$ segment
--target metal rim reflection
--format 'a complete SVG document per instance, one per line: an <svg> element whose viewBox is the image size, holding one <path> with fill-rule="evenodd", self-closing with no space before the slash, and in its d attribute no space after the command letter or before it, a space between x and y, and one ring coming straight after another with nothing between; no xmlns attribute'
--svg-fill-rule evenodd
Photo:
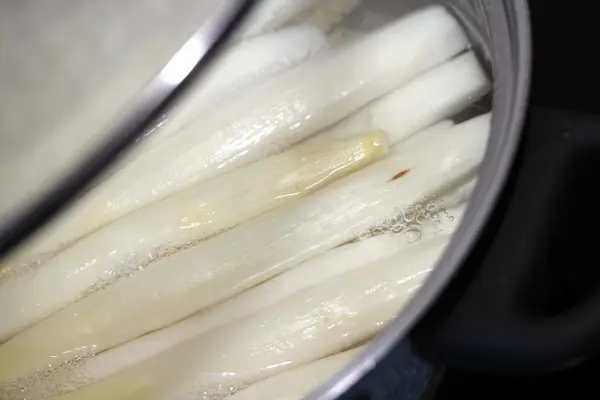
<svg viewBox="0 0 600 400"><path fill-rule="evenodd" d="M258 0L229 0L223 7L222 12L218 13L200 28L180 49L157 76L144 88L128 110L111 129L105 144L88 155L85 162L75 166L57 185L0 227L0 260L40 228L55 217L88 188L90 184L131 147L164 112L173 106L177 97L191 86L195 82L246 17Z"/></svg>

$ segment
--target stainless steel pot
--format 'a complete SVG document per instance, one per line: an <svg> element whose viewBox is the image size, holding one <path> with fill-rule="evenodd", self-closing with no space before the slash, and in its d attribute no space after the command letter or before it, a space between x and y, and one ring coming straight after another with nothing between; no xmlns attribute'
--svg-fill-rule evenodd
<svg viewBox="0 0 600 400"><path fill-rule="evenodd" d="M310 399L335 399L347 390L373 368L402 339L427 311L455 274L475 244L493 209L511 168L519 140L525 114L529 89L531 44L528 9L525 1L465 1L452 2L451 7L464 22L467 30L482 50L481 54L484 58L489 55L494 79L492 131L484 163L481 168L477 186L462 224L439 262L438 267L407 306L368 346L366 350L341 372L313 394Z"/></svg>
<svg viewBox="0 0 600 400"><path fill-rule="evenodd" d="M345 392L375 366L410 330L421 318L451 280L474 245L490 216L509 173L518 144L525 113L529 85L530 47L528 11L525 0L488 1L484 0L447 1L448 6L463 23L481 58L489 66L494 82L492 131L484 163L481 168L477 186L462 224L435 270L407 307L368 346L350 365L310 396L311 399L333 399ZM91 150L91 155L70 163L65 173L61 173L55 184L41 193L25 207L16 207L19 201L13 202L1 216L0 237L0 255L5 255L37 228L50 219L66 204L75 198L80 192L141 135L170 107L177 104L177 96L186 91L195 78L202 78L202 73L222 47L237 25L258 1L231 0L214 14L178 53L178 57L189 53L188 62L177 80L167 80L157 76L135 97L117 124L110 123L111 128ZM191 41L204 45L189 54ZM406 2L410 7L424 5L423 1ZM366 1L365 7L384 3Z"/></svg>

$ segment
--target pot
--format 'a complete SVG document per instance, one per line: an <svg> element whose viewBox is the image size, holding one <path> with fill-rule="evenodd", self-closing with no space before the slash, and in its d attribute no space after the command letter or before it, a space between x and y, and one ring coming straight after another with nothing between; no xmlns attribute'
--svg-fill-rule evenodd
<svg viewBox="0 0 600 400"><path fill-rule="evenodd" d="M487 285L472 295L471 278L455 279L466 262L473 259L474 251L493 215L501 205L499 201L514 163L525 115L529 85L530 51L529 22L526 2L519 0L493 1L445 1L447 8L463 26L479 59L493 80L491 132L484 160L479 170L479 179L461 224L432 273L406 306L345 368L307 398L318 400L332 399L351 392L351 387L377 366L400 341L408 337L422 356L435 362L506 372L517 368L541 371L557 368L579 358L570 347L549 357L543 355L542 347L535 347L534 338L542 331L556 326L534 320L524 320L502 309L502 326L495 320L481 317L486 308L473 306L483 301L494 302L481 294L487 292ZM166 112L179 105L180 97L192 94L195 80L201 79L230 40L245 31L252 20L252 9L260 2L238 0L212 11L213 15L160 71L138 94L110 127L87 156L69 163L49 189L36 194L34 201L14 206L20 201L14 201L4 214L0 232L0 255L8 256L12 250L82 194L90 184L114 163L128 161L126 150L136 144L136 140L158 125ZM369 11L371 7L388 7L392 9L379 14L400 14L430 2L414 1L398 6L381 1L366 2L356 13ZM487 264L482 267L465 267L464 271L497 271L500 266ZM520 276L524 267L514 264L505 272ZM508 285L518 281L513 275L501 275ZM523 349L533 349L522 363ZM574 340L574 331L559 337ZM461 293L452 301L447 300L449 293ZM462 293L469 293L469 297L462 299ZM241 23L244 28L235 32Z"/></svg>
<svg viewBox="0 0 600 400"><path fill-rule="evenodd" d="M507 336L490 332L499 327L497 323L489 324L489 318L483 318L488 309L480 304L492 301L480 292L469 299L468 305L459 306L462 296L472 282L473 275L447 287L473 251L491 217L506 184L519 145L529 90L530 54L530 32L528 10L525 2L515 1L491 2L481 1L452 3L452 9L463 23L473 42L478 43L480 59L489 59L494 78L492 133L487 152L469 208L460 227L434 272L402 312L368 346L351 364L312 395L311 399L333 399L350 390L366 374L375 369L379 362L417 325L410 337L411 343L419 355L432 363L511 374L517 371L538 372L552 370L565 361L565 354L550 360L543 356L541 348L524 364L519 351L532 345L536 336L529 336L526 342L521 341L519 323L507 328ZM356 390L356 397L350 396L344 398L370 398ZM495 272L507 265L494 262ZM518 263L512 271L517 274L523 263ZM514 355L507 360L504 351ZM488 281L489 285L498 288L497 283ZM471 268L483 269L480 264ZM468 308L466 316L461 313Z"/></svg>

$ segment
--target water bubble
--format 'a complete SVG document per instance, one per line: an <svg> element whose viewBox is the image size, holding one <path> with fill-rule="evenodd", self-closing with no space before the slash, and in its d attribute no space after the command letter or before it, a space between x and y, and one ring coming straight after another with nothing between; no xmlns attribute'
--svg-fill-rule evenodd
<svg viewBox="0 0 600 400"><path fill-rule="evenodd" d="M402 235L402 236L406 243L414 243L420 240L423 236L423 232L421 228L417 226L409 226Z"/></svg>

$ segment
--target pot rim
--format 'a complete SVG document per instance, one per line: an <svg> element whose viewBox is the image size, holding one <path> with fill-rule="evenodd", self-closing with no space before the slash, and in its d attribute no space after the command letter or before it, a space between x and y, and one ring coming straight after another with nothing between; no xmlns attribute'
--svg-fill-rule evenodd
<svg viewBox="0 0 600 400"><path fill-rule="evenodd" d="M38 231L64 211L100 177L104 174L145 134L160 121L162 115L176 106L180 95L190 89L193 83L202 78L204 73L218 56L229 40L260 0L228 0L190 37L136 96L134 100L125 106L123 114L115 115L115 122L110 125L105 140L87 153L85 158L71 166L49 189L39 193L33 201L14 211L13 215L0 220L0 261L32 237ZM169 68L181 70L176 78L165 78L164 73Z"/></svg>
<svg viewBox="0 0 600 400"><path fill-rule="evenodd" d="M453 277L474 246L477 238L489 219L512 166L519 143L528 100L531 63L531 38L529 12L526 0L485 1L485 13L492 16L488 20L491 36L490 53L493 61L494 79L492 127L484 161L480 169L476 187L462 222L431 275L416 294L396 318L383 329L352 362L306 398L306 400L333 400L343 394L374 368L384 357L409 331L428 310Z"/></svg>

